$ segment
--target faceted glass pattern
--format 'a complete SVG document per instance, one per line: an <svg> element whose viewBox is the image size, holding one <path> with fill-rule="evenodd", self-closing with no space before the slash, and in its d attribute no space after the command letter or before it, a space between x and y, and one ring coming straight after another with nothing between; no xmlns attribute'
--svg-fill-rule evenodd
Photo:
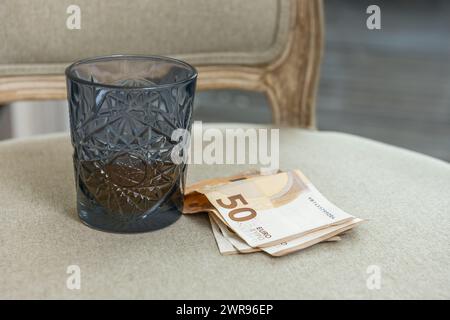
<svg viewBox="0 0 450 320"><path fill-rule="evenodd" d="M183 62L169 58L133 56L113 56L84 60L73 64L66 69L71 135L74 151L73 158L77 192L77 210L82 221L92 227L111 232L141 232L159 229L172 223L179 218L182 202L186 171L186 165L172 163L171 156L174 146L180 142L171 140L173 131L180 128L190 130L197 72L194 68Z"/></svg>

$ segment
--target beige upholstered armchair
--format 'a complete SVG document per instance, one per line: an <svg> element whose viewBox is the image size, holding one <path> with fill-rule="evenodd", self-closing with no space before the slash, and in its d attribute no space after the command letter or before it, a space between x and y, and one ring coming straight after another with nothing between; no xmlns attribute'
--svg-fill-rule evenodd
<svg viewBox="0 0 450 320"><path fill-rule="evenodd" d="M280 127L280 164L282 169L300 168L326 197L347 211L369 221L345 237L350 239L339 243L329 243L279 259L261 255L223 257L218 253L205 215L183 217L175 225L157 232L137 235L120 235L97 232L83 226L76 217L70 141L65 134L55 134L0 143L0 298L53 298L295 298L449 298L449 248L450 164L423 155L366 139L336 132L319 132L315 130L315 100L323 40L322 1L318 0L149 0L124 1L120 0L76 1L81 10L81 30L66 29L66 9L72 1L64 0L0 1L0 43L0 105L19 100L65 99L66 93L63 70L70 62L84 57L118 53L172 55L193 63L199 70L198 90L233 88L263 92L272 106L273 126ZM192 165L189 169L189 181L240 172L249 166ZM83 273L83 289L72 291L65 288L66 268L73 264L79 265ZM381 290L371 290L366 285L369 267L375 265L382 270L383 280ZM252 127L252 124L209 124L217 128Z"/></svg>

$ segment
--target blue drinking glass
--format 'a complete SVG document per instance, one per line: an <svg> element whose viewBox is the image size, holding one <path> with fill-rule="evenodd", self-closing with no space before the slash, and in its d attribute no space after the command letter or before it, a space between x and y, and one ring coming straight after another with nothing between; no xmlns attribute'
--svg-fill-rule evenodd
<svg viewBox="0 0 450 320"><path fill-rule="evenodd" d="M180 217L186 173L186 163L173 163L171 155L178 141L172 140L172 133L177 129L190 130L192 122L192 113L197 74L196 70L187 63L172 58L153 56L130 56L118 55L87 59L76 62L66 69L70 122L71 139L74 150L73 157L77 195L77 210L82 222L94 228L111 232L130 233L156 230L170 225Z"/></svg>

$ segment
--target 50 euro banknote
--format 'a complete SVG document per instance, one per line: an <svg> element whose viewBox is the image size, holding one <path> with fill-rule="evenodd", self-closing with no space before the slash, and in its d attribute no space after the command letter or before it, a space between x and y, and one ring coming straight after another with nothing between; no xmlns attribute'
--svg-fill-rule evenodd
<svg viewBox="0 0 450 320"><path fill-rule="evenodd" d="M255 172L249 172L226 178L204 180L187 188L185 199L184 213L193 213L201 211L209 212L212 217L211 222L216 230L214 234L218 243L227 241L238 252L244 253L262 250L274 256L282 255L305 248L319 242L338 239L333 237L352 228L362 221L344 212L325 199L304 175L300 171L296 170L267 176L260 176ZM228 254L233 253L230 249Z"/></svg>
<svg viewBox="0 0 450 320"><path fill-rule="evenodd" d="M209 216L214 235L220 252L224 255L244 253L250 253L263 251L273 256L280 256L306 248L311 246L320 242L336 242L342 239L336 235L344 232L352 227L350 224L344 227L341 226L339 229L331 230L322 230L320 234L317 232L286 242L270 247L262 248L252 248L241 239L212 213L210 213Z"/></svg>
<svg viewBox="0 0 450 320"><path fill-rule="evenodd" d="M264 251L272 255L277 256L283 255L289 252L300 250L300 246L301 244L303 249L319 242L336 242L341 240L340 236L330 234L327 236L322 235L322 239L316 238L316 241L311 241L307 242L300 239L295 239L289 242L285 242L279 245L262 249L258 248L252 248L245 242L218 218L218 213L214 213L215 209L214 208L206 199L203 195L198 194L193 196L189 196L187 201L185 203L186 213L209 212L208 216L211 224L213 234L219 250L221 254L226 255L251 253ZM186 210L189 206L190 210Z"/></svg>

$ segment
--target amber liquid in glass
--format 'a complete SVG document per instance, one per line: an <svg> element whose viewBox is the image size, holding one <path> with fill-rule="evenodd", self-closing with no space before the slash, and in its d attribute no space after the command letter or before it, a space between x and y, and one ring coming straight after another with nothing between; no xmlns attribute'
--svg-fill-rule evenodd
<svg viewBox="0 0 450 320"><path fill-rule="evenodd" d="M168 219L181 210L184 184L184 165L178 165L170 162L154 161L149 163L132 154L123 154L106 163L99 161L79 161L79 192L84 195L82 202L86 215L90 215L85 222L94 227L98 224L101 217L107 215L109 221L113 221L115 228L120 229L121 223L129 231L130 225L136 225L136 232L139 232L139 222L154 212L159 216L152 220L156 229ZM143 227L148 230L148 221ZM89 223L89 217L93 220L93 225Z"/></svg>

